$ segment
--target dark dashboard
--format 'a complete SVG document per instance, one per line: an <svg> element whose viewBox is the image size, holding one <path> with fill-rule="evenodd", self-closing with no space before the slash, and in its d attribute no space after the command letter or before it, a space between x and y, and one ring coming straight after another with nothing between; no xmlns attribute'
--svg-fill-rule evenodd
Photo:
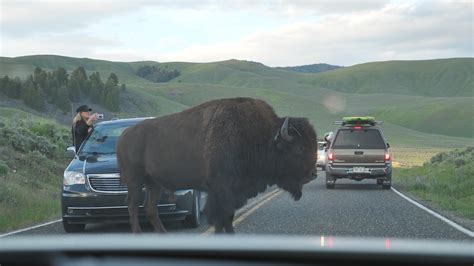
<svg viewBox="0 0 474 266"><path fill-rule="evenodd" d="M215 236L209 237L147 234L141 235L117 234L105 234L92 236L78 235L40 237L10 237L0 239L0 265L79 265L83 266L102 265L260 265L424 265L472 265L474 261L473 242L418 241L420 240L346 238L323 236L306 237L254 236L247 235L235 236Z"/></svg>

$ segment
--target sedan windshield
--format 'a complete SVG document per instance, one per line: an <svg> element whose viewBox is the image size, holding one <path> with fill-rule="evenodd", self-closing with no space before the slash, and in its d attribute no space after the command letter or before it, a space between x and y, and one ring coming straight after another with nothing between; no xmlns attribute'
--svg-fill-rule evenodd
<svg viewBox="0 0 474 266"><path fill-rule="evenodd" d="M131 125L127 124L119 124L117 125L101 125L97 126L89 136L79 151L78 155L99 154L115 154L117 141L122 132Z"/></svg>

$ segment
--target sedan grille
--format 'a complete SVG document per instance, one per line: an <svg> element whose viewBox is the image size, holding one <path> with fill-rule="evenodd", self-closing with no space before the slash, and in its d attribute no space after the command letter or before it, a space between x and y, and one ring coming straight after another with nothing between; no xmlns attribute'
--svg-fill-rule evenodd
<svg viewBox="0 0 474 266"><path fill-rule="evenodd" d="M118 174L95 174L93 175L88 175L88 180L90 187L93 191L107 193L126 193L127 191L127 186L123 183L120 182L120 175Z"/></svg>

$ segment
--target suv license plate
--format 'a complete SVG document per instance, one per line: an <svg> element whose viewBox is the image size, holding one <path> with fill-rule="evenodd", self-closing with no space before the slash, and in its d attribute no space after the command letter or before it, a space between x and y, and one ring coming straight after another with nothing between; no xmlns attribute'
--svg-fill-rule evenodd
<svg viewBox="0 0 474 266"><path fill-rule="evenodd" d="M353 172L356 173L363 173L365 172L365 168L363 167L353 167Z"/></svg>

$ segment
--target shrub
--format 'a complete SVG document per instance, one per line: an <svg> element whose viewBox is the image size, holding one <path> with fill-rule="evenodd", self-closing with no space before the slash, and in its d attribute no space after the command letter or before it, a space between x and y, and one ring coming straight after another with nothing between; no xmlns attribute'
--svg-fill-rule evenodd
<svg viewBox="0 0 474 266"><path fill-rule="evenodd" d="M8 167L5 163L6 162L0 161L0 176L4 176L9 172L9 168Z"/></svg>
<svg viewBox="0 0 474 266"><path fill-rule="evenodd" d="M34 124L30 127L30 130L37 135L50 138L54 138L55 136L56 128L53 124L47 123L43 123L39 122Z"/></svg>
<svg viewBox="0 0 474 266"><path fill-rule="evenodd" d="M8 145L17 151L25 153L31 151L37 151L51 159L60 153L57 153L62 149L64 149L65 144L62 138L52 139L43 136L37 135L31 131L25 128L19 127L6 127L4 128L0 128L0 142L4 145Z"/></svg>

